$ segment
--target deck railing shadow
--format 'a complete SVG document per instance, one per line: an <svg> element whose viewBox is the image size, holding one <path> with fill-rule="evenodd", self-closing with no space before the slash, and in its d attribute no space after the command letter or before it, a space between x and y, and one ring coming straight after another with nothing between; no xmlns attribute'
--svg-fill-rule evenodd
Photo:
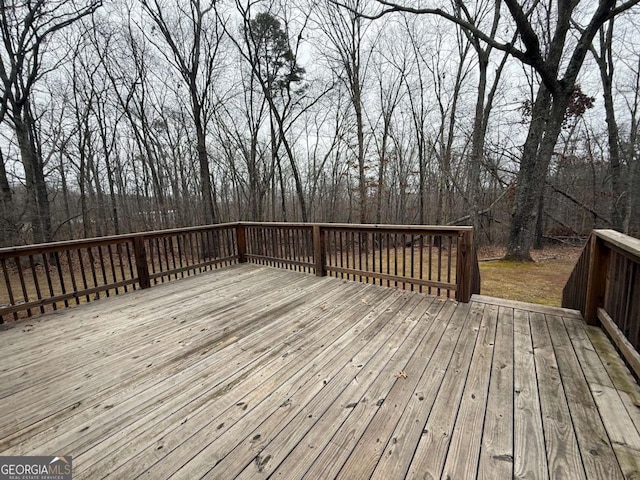
<svg viewBox="0 0 640 480"><path fill-rule="evenodd" d="M613 230L594 230L591 235L563 291L562 307L580 310L586 322L591 325L601 324L613 341L637 377L640 378L640 294L640 240L628 236Z"/></svg>
<svg viewBox="0 0 640 480"><path fill-rule="evenodd" d="M471 227L455 227L237 222L233 223L139 233L0 249L0 322L67 307L134 290L237 263L249 262L311 273L441 295L468 303L472 294L480 292L480 277Z"/></svg>

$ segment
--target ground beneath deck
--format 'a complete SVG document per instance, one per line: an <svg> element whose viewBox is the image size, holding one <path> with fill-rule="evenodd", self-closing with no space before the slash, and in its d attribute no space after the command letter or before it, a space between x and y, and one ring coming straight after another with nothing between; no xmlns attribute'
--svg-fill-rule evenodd
<svg viewBox="0 0 640 480"><path fill-rule="evenodd" d="M247 264L242 264L44 316L0 332L0 455L73 455L74 478L304 478L452 478L638 478L640 474L640 390L603 333L570 311L480 297L468 305L394 289Z"/></svg>

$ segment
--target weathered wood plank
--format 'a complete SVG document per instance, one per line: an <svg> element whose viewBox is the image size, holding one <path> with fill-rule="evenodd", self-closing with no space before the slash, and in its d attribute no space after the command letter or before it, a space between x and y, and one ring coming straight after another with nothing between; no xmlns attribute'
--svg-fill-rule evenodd
<svg viewBox="0 0 640 480"><path fill-rule="evenodd" d="M604 332L598 327L585 326L584 330L590 341L595 351L611 380L613 387L617 390L624 405L629 415L637 430L640 432L640 396L640 388L624 363ZM607 383L599 382L600 386Z"/></svg>
<svg viewBox="0 0 640 480"><path fill-rule="evenodd" d="M582 317L579 311L565 308L537 304L533 304L525 302L494 297L477 294L472 295L472 301L475 302L483 303L532 312L557 315L574 318L582 320Z"/></svg>
<svg viewBox="0 0 640 480"><path fill-rule="evenodd" d="M475 478L477 473L483 428L488 395L491 367L493 361L498 312L498 307L489 305L485 309L469 372L452 437L451 442L443 472L443 477L458 478Z"/></svg>
<svg viewBox="0 0 640 480"><path fill-rule="evenodd" d="M358 402L348 402L349 408L345 408L337 402L327 411L313 428L293 449L273 473L274 477L283 476L290 478L302 478L316 458L319 452L326 448L334 435L348 423L359 423L360 413L365 410L372 412L383 405L393 385L402 378L398 373L407 370L406 365L409 360L415 353L419 345L406 341L400 350L385 366L375 380L362 395ZM422 342L438 338L446 325L447 321L440 315L445 301L437 300L430 304L426 312L418 318L418 326L412 336L422 335ZM448 303L444 308L453 313L452 303Z"/></svg>
<svg viewBox="0 0 640 480"><path fill-rule="evenodd" d="M460 478L510 478L525 473L578 478L583 464L587 478L634 478L640 456L640 389L601 330L587 326L571 311L485 298L471 306L372 285L322 278L246 263L29 320L35 327L28 333L15 328L0 332L0 344L12 357L0 367L0 409L19 412L17 417L0 416L0 453L45 454L58 450L74 455L76 478L144 478L236 476L251 478L409 478L426 476Z"/></svg>
<svg viewBox="0 0 640 480"><path fill-rule="evenodd" d="M166 362L171 362L176 368L181 367L175 362L187 360L195 361L204 352L212 352L220 350L252 332L273 321L269 316L269 312L279 309L283 313L287 310L292 310L302 303L307 292L299 290L292 293L290 297L284 297L276 291L263 298L265 307L257 309L247 306L250 312L233 318L232 322L223 330L209 329L207 334L193 338L192 342L184 349L168 349L154 338L149 338L137 348L123 351L120 355L102 357L92 364L90 375L82 369L76 369L70 374L43 385L37 384L5 399L7 405L14 413L11 423L18 421L18 426L27 426L37 418L42 418L75 403L79 399L93 396L107 387L121 388L125 384L146 376L153 372L159 374ZM193 313L195 321L207 321L209 315L206 310ZM181 336L173 336L164 341L170 345L175 345L182 341ZM7 421L0 420L0 437L7 427ZM26 402L26 398L38 397L35 402ZM273 298L274 303L270 304L267 298ZM173 322L176 325L179 321L176 316ZM310 283L306 286L310 288L314 285ZM268 315L260 315L265 311Z"/></svg>
<svg viewBox="0 0 640 480"><path fill-rule="evenodd" d="M280 317L277 326L270 325L247 336L216 356L207 356L193 365L185 365L175 373L166 372L162 380L146 389L138 388L132 389L136 396L125 390L122 395L102 397L92 405L86 405L82 412L75 413L62 424L55 425L70 433L57 435L51 443L39 443L39 437L46 436L48 432L32 436L28 442L22 442L13 453L28 454L35 443L40 450L60 451L73 449L77 454L82 452L81 445L102 441L112 432L125 430L129 422L133 422L148 413L156 414L158 409L154 402L160 402L163 408L180 402L196 404L198 396L207 396L207 392L216 389L222 381L237 386L247 374L256 372L266 363L280 356L299 337L298 330L311 329L320 322L326 309L326 303L330 301L338 305L345 302L356 289L347 287L343 289L316 290L316 298L300 309ZM95 410L102 405L111 406L107 411ZM265 338L270 339L266 347Z"/></svg>
<svg viewBox="0 0 640 480"><path fill-rule="evenodd" d="M544 315L539 313L529 314L540 403L549 474L551 478L563 478L582 479L586 478L576 437L570 413L560 377L551 340Z"/></svg>
<svg viewBox="0 0 640 480"><path fill-rule="evenodd" d="M316 397L277 434L270 443L264 437L252 447L264 458L271 457L267 463L252 462L236 477L238 480L266 478L278 467L296 445L300 443L313 427L316 433L316 438L321 441L321 436L326 437L338 428L356 405L362 401L366 403L365 393L370 389L375 381L390 383L395 382L397 372L404 370L411 356L427 333L431 330L432 324L418 321L433 302L423 299L399 326L388 341L361 370L348 386L334 399L326 395ZM204 478L216 478L225 472L236 473L225 468L224 461L208 473ZM287 476L291 476L291 472L287 471ZM318 421L319 417L325 422Z"/></svg>
<svg viewBox="0 0 640 480"><path fill-rule="evenodd" d="M440 478L446 460L446 456L462 396L463 389L467 379L472 355L474 350L483 316L484 304L472 303L467 322L454 349L454 353L446 370L445 375L428 418L424 427L423 432L408 470L408 476L415 478L422 475L433 478Z"/></svg>
<svg viewBox="0 0 640 480"><path fill-rule="evenodd" d="M514 472L514 478L539 479L549 478L547 461L536 375L534 357L528 312L517 309L514 313Z"/></svg>
<svg viewBox="0 0 640 480"><path fill-rule="evenodd" d="M564 319L564 323L592 394L601 416L604 425L625 478L640 477L640 408L632 402L629 396L624 392L616 389L602 361L585 330L583 322L574 320ZM622 364L621 358L612 360ZM635 456L628 453L636 451ZM610 343L606 340L610 348Z"/></svg>
<svg viewBox="0 0 640 480"><path fill-rule="evenodd" d="M620 466L617 461L599 413L564 325L560 317L547 316L547 323L555 353L561 378L571 414L587 478L607 478L612 479L623 478Z"/></svg>
<svg viewBox="0 0 640 480"><path fill-rule="evenodd" d="M505 307L499 307L497 328L489 389L478 471L478 479L489 480L497 478L511 478L513 474L513 461L514 457L513 442L513 413L514 401L513 374L514 362L513 309Z"/></svg>
<svg viewBox="0 0 640 480"><path fill-rule="evenodd" d="M110 454L89 470L87 476L91 479L93 471L113 470L126 476L141 473L169 452L188 440L193 434L204 435L210 440L225 432L224 428L234 424L259 402L273 394L282 384L294 385L317 367L311 361L326 348L336 351L342 349L361 331L367 328L373 321L375 317L364 312L360 306L351 302L344 310L325 309L326 313L335 322L327 322L315 333L307 332L297 341L287 342L288 351L249 375L243 375L240 382L232 377L215 389L215 393L208 396L206 403L193 407L190 402L186 408L159 414L158 418L143 418L138 421L135 442L131 442L127 432L120 433L98 446L96 450L114 452L118 455ZM382 292L378 289L370 289L361 293L361 298L382 308L389 307L399 296L393 292ZM157 449L156 438L162 438L162 450ZM90 463L95 454L90 454L86 461ZM246 409L233 408L238 405L247 405ZM319 315L320 325L325 316ZM187 418L190 423L181 426ZM295 355L288 355L292 352L301 352Z"/></svg>
<svg viewBox="0 0 640 480"><path fill-rule="evenodd" d="M382 415L393 406L388 397L393 384L388 386L378 383L369 393L369 404L359 403L352 412L305 473L304 478L312 479L319 478L334 478L338 474L374 417L378 415ZM442 327L446 327L443 337L433 339L437 344L436 350L429 362L429 373L434 373L444 369L439 361L446 358L445 365L452 354L453 348L463 327L469 308L468 304L456 308L454 303L448 302L439 313L434 321ZM444 338L450 339L451 344L444 342ZM425 379L428 374L426 372L421 379ZM280 470L281 473L286 474L286 470ZM455 313L455 317L451 316Z"/></svg>
<svg viewBox="0 0 640 480"><path fill-rule="evenodd" d="M325 365L316 375L297 389L293 390L288 389L289 394L280 396L281 403L262 402L260 406L229 428L224 435L212 442L206 442L204 448L194 457L189 453L188 463L179 457L157 464L163 470L170 464L176 465L180 468L171 475L176 479L185 479L200 478L215 466L226 465L230 470L242 469L255 458L262 464L266 464L270 459L257 457L255 453L236 450L237 446L245 439L254 440L257 435L261 435L256 440L276 434L299 412L316 398L333 398L349 385L360 370L386 342L404 319L416 306L420 299L414 295L408 295L401 298L401 303L391 310L383 312L378 321L383 323L382 329L372 338L366 339L362 338L358 347L342 352ZM260 431L252 436L247 435L256 424L256 417L263 421L260 425ZM158 478L159 474L157 468L147 472L153 478Z"/></svg>

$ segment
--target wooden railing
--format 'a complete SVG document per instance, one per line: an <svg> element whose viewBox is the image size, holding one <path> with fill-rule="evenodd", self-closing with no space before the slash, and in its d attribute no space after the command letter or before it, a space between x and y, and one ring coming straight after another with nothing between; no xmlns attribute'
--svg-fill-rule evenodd
<svg viewBox="0 0 640 480"><path fill-rule="evenodd" d="M0 284L0 321L78 304L171 280L236 263L250 262L312 273L448 296L467 303L472 294L480 292L480 278L471 227L388 226L370 225L265 223L243 222L199 227L176 229L0 249L0 266L2 273Z"/></svg>
<svg viewBox="0 0 640 480"><path fill-rule="evenodd" d="M594 325L600 322L619 349L636 375L640 377L640 294L640 240L633 238L612 230L594 230L591 235L563 291L562 307L580 310L588 324Z"/></svg>
<svg viewBox="0 0 640 480"><path fill-rule="evenodd" d="M21 315L32 316L36 311L41 313L141 288L147 288L155 284L232 264L238 261L236 234L237 224L222 224L218 225L149 232L0 249L0 266L2 277L0 284L0 322L12 316L15 320Z"/></svg>
<svg viewBox="0 0 640 480"><path fill-rule="evenodd" d="M248 261L313 273L320 276L329 275L350 280L409 289L427 293L455 297L458 301L468 302L472 294L480 292L480 277L476 254L473 244L473 231L471 227L404 226L391 225L258 223L242 222L246 235L246 257Z"/></svg>

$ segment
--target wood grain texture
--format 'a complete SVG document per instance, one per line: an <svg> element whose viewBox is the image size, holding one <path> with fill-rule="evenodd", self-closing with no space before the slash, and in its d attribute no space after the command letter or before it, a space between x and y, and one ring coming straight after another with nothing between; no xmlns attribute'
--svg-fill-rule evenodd
<svg viewBox="0 0 640 480"><path fill-rule="evenodd" d="M0 345L6 357L0 369L0 454L46 454L61 450L74 456L74 478L291 478L478 478L545 477L636 478L640 436L640 389L602 330L587 326L574 312L492 299L464 304L411 292L245 263L37 317L27 325L0 332Z"/></svg>
<svg viewBox="0 0 640 480"><path fill-rule="evenodd" d="M581 367L561 318L548 316L547 321L560 374L579 445L584 466L588 478L623 478L620 466L617 461L597 407L592 396Z"/></svg>
<svg viewBox="0 0 640 480"><path fill-rule="evenodd" d="M577 441L575 434L570 412L568 407L546 321L545 316L539 313L529 313L535 363L543 426L548 467L550 478L567 478L582 479L586 478Z"/></svg>
<svg viewBox="0 0 640 480"><path fill-rule="evenodd" d="M513 384L513 361L514 349L513 326L513 309L505 307L499 307L494 351L489 388L478 470L478 478L489 480L496 478L511 478L513 474L513 461L514 457L513 442L513 409L514 405Z"/></svg>
<svg viewBox="0 0 640 480"><path fill-rule="evenodd" d="M517 308L514 312L514 478L535 479L542 479L549 478L549 474L545 449L545 441L542 423L534 356L528 312Z"/></svg>

